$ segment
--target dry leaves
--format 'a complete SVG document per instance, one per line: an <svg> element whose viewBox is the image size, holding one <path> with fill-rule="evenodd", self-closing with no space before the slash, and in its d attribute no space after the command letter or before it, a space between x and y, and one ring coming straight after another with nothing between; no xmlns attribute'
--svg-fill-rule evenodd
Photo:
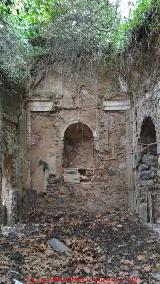
<svg viewBox="0 0 160 284"><path fill-rule="evenodd" d="M1 253L0 258L0 267L8 280L8 273L14 265L14 270L20 271L20 275L32 275L34 272L37 276L46 275L68 275L102 276L110 274L113 278L117 272L122 272L122 278L128 275L132 275L132 271L137 271L144 279L152 270L160 268L160 262L158 248L155 244L154 236L149 237L149 233L141 227L141 225L134 216L116 211L109 214L104 214L90 215L85 212L72 212L67 214L62 212L52 214L49 212L36 217L36 223L32 222L27 226L22 226L22 230L18 232L17 237L8 239L4 237L0 238ZM56 252L50 247L49 240L55 236L65 244L71 250L71 255L67 257ZM15 259L10 259L11 252L19 252L24 257L24 263L19 262ZM147 251L146 248L146 243L150 240L147 244ZM39 224L37 221L39 216Z"/></svg>

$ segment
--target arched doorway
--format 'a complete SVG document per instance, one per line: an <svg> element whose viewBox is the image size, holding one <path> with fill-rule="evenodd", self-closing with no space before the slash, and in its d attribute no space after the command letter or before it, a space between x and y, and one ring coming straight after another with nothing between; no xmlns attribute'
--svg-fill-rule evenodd
<svg viewBox="0 0 160 284"><path fill-rule="evenodd" d="M88 168L92 168L93 166L93 155L94 151L93 138L93 134L90 128L86 125L82 123L72 123L66 130L64 134L64 167L67 168L81 168L79 169Z"/></svg>

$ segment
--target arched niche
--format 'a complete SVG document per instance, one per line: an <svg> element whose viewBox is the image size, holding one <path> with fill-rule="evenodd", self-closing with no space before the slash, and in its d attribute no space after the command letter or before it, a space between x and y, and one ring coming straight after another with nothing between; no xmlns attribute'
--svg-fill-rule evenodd
<svg viewBox="0 0 160 284"><path fill-rule="evenodd" d="M157 174L158 166L157 143L157 138L155 126L153 121L151 117L147 116L143 121L141 128L139 139L139 143L141 151L140 153L140 157L137 170L138 178L138 182L140 182L141 186L140 202L142 202L147 205L147 207L145 217L146 222L155 223L157 219L159 214L159 210L156 201L157 203L156 196L156 187L158 182L158 178Z"/></svg>
<svg viewBox="0 0 160 284"><path fill-rule="evenodd" d="M141 150L139 162L139 169L143 171L146 170L150 170L154 171L153 170L158 168L158 159L157 150L156 131L155 126L151 117L149 116L150 117L146 117L143 121L141 128L139 139L138 141L141 148ZM146 171L146 179L151 179L154 175L152 174L151 176L151 171L150 172L150 178ZM140 177L142 176L142 179L145 179L145 175L141 174Z"/></svg>
<svg viewBox="0 0 160 284"><path fill-rule="evenodd" d="M92 168L93 166L94 140L92 130L86 125L80 122L78 122L69 125L64 134L64 167L67 168Z"/></svg>
<svg viewBox="0 0 160 284"><path fill-rule="evenodd" d="M143 147L145 147L149 144L154 144L147 147L148 151L148 152L153 153L151 154L157 155L157 150L156 137L156 133L155 126L153 122L151 117L149 116L144 119L142 124L141 129L140 135L139 142Z"/></svg>

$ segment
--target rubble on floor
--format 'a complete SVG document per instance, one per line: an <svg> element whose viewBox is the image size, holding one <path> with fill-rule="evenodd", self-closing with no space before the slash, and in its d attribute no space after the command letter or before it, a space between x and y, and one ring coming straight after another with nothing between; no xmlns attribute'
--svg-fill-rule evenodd
<svg viewBox="0 0 160 284"><path fill-rule="evenodd" d="M139 283L159 283L158 277L160 270L160 246L156 235L153 231L141 224L138 218L131 213L123 212L117 209L97 214L79 210L75 211L70 210L52 211L45 212L40 208L35 212L28 214L28 220L27 224L22 222L7 230L3 229L3 235L0 236L0 284L18 283L40 283L35 280L42 276L49 280L53 276L82 276L99 277L119 277L124 280L118 283L130 283L125 280L128 277L138 277ZM71 253L61 254L51 247L51 240L56 238L56 245L62 244ZM52 283L47 281L42 283Z"/></svg>

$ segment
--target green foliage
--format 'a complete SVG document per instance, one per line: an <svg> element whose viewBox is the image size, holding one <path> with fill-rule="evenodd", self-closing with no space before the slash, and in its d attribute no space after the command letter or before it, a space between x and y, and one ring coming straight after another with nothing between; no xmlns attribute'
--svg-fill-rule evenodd
<svg viewBox="0 0 160 284"><path fill-rule="evenodd" d="M136 8L131 14L130 19L127 23L127 29L131 29L136 28L140 26L140 24L142 24L145 18L146 14L146 12L150 11L151 7L151 0L138 0Z"/></svg>
<svg viewBox="0 0 160 284"><path fill-rule="evenodd" d="M7 12L7 8L3 1L1 2L0 3L0 16L3 17L5 16Z"/></svg>
<svg viewBox="0 0 160 284"><path fill-rule="evenodd" d="M30 70L32 66L32 62L35 57L40 55L43 52L40 46L35 47L34 48L30 42L31 34L31 29L32 25L29 21L29 16L27 20L26 19L24 11L24 6L22 5L22 1L14 0L10 4L6 4L6 1L1 2L0 7L0 14L1 18L0 27L0 55L1 53L0 60L0 73L9 81L14 81L15 84L24 84L24 81L29 79L30 75ZM20 6L16 6L20 4Z"/></svg>
<svg viewBox="0 0 160 284"><path fill-rule="evenodd" d="M48 41L50 44L50 53L53 58L59 58L65 60L72 58L73 60L78 57L101 58L105 54L111 53L113 46L113 39L117 31L120 21L120 15L118 14L116 6L109 4L108 1L102 0L98 1L94 0L76 0L74 1L68 1L68 6L64 13L53 19L49 30L48 37ZM115 41L114 43L114 48L117 48Z"/></svg>
<svg viewBox="0 0 160 284"><path fill-rule="evenodd" d="M160 0L138 0L136 7L130 14L129 19L122 19L118 12L118 4L113 5L108 0L8 0L1 0L0 5L0 50L1 54L0 61L0 72L6 76L11 80L18 82L28 79L30 75L30 70L35 59L40 56L49 55L49 60L74 60L81 58L97 60L105 57L109 58L122 51L130 44L133 31L144 25L148 25L151 30L155 30L159 29L160 25L159 17L160 13ZM152 21L146 20L150 12L152 12Z"/></svg>
<svg viewBox="0 0 160 284"><path fill-rule="evenodd" d="M160 1L158 0L138 0L137 3L136 7L132 12L130 15L130 17L127 21L122 23L122 29L123 29L128 32L127 33L128 39L129 39L132 33L132 32L138 30L141 26L141 28L144 27L144 30L149 31L154 31L160 28Z"/></svg>
<svg viewBox="0 0 160 284"><path fill-rule="evenodd" d="M7 7L8 15L9 13L12 18L14 18L18 26L22 28L22 32L29 38L35 36L47 28L50 22L51 23L53 18L58 16L59 15L64 11L65 7L65 0L63 2L62 0L63 6L61 5L61 1L57 0L13 0L11 4ZM7 6L3 4L3 10L5 11ZM8 16L6 19L8 20Z"/></svg>
<svg viewBox="0 0 160 284"><path fill-rule="evenodd" d="M29 59L31 52L32 47L31 47L26 38L23 37L20 31L12 20L12 18L10 18L10 20L9 25L4 23L0 25L0 54L1 52L0 61L0 66L1 66L0 70L2 74L10 80L14 80L16 82L25 78L28 77Z"/></svg>
<svg viewBox="0 0 160 284"><path fill-rule="evenodd" d="M55 16L57 16L64 11L64 4L62 8L59 4L59 1L55 0L14 0L10 1L2 0L0 3L0 64L0 72L3 76L9 80L22 85L24 81L28 81L30 75L30 71L32 67L34 62L39 56L43 56L46 52L44 41L41 36L47 31L49 24Z"/></svg>
<svg viewBox="0 0 160 284"><path fill-rule="evenodd" d="M155 15L154 20L152 24L152 29L155 30L159 31L160 29L160 1L158 0L152 0L152 8L155 12Z"/></svg>

